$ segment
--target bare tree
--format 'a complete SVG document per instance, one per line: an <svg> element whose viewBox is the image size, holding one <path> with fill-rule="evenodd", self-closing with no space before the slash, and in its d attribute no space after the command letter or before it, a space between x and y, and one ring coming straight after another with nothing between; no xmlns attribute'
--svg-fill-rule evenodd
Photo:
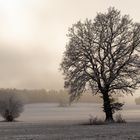
<svg viewBox="0 0 140 140"><path fill-rule="evenodd" d="M20 116L20 112L21 114L23 111L23 103L19 97L14 93L12 93L8 91L2 91L0 101L0 114L5 120L10 122L14 120L16 118Z"/></svg>
<svg viewBox="0 0 140 140"><path fill-rule="evenodd" d="M66 50L61 64L61 68L65 77L65 87L69 89L69 92L71 96L71 101L77 98L86 90L90 88L93 94L99 93L103 99L103 106L106 117L106 121L113 121L113 110L110 102L112 98L113 93L131 93L138 88L140 81L140 53L139 55L140 47L140 24L132 22L128 15L121 16L120 12L114 8L109 8L107 13L98 13L96 17L93 21L88 19L84 22L79 21L70 28L68 33L69 41L66 46Z"/></svg>

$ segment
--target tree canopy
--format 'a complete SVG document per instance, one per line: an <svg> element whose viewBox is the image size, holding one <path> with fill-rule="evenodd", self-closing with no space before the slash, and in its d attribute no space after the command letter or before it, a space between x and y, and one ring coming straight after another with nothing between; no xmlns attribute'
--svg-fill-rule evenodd
<svg viewBox="0 0 140 140"><path fill-rule="evenodd" d="M114 93L121 92L132 93L133 89L136 89L140 80L140 55L138 52L140 49L139 45L140 43L140 24L132 22L128 15L121 16L119 11L113 8L109 8L108 12L104 14L98 13L96 17L93 21L88 19L84 22L79 21L70 28L68 33L69 41L66 47L66 51L65 51L63 60L61 64L65 77L65 87L69 88L70 92L73 97L77 97L81 93L88 87L92 88L93 93L102 92L102 90L107 87L110 93Z"/></svg>

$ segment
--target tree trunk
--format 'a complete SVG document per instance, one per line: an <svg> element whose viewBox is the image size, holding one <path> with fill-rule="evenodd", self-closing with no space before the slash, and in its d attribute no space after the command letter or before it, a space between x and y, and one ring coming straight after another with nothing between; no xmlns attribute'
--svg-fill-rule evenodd
<svg viewBox="0 0 140 140"><path fill-rule="evenodd" d="M110 100L108 93L109 92L103 92L103 108L106 116L105 121L108 122L114 122L112 110Z"/></svg>

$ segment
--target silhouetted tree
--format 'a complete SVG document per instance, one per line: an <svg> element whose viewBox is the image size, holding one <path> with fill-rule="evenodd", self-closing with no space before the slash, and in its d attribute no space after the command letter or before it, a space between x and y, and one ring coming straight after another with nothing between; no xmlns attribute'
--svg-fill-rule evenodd
<svg viewBox="0 0 140 140"><path fill-rule="evenodd" d="M103 100L103 104L104 110L106 117L106 121L113 121L113 109L111 106L111 99L113 93L131 93L136 89L137 89L140 82L140 54L138 53L140 50L139 43L140 45L140 24L132 22L128 15L121 16L120 12L114 8L109 8L107 13L98 13L96 17L93 21L88 19L84 22L79 21L70 28L68 33L69 41L66 46L66 50L61 64L61 68L65 77L65 87L69 89L69 92L71 96L71 101L79 97L85 90L90 88L94 94L100 93Z"/></svg>
<svg viewBox="0 0 140 140"><path fill-rule="evenodd" d="M0 114L5 120L10 122L14 120L16 118L20 116L20 113L24 112L23 111L23 101L22 103L21 99L19 99L17 95L13 93L10 93L6 91L6 92L3 93L0 99Z"/></svg>

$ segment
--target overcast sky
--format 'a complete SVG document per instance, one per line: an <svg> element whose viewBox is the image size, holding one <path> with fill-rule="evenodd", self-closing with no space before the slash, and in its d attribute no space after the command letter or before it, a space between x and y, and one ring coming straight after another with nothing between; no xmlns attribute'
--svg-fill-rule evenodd
<svg viewBox="0 0 140 140"><path fill-rule="evenodd" d="M59 70L59 65L62 59L63 51L64 51L67 40L66 36L68 29L71 25L79 20L83 20L87 18L94 19L98 11L99 12L103 12L107 11L108 7L113 6L119 10L121 10L122 15L125 14L129 14L132 19L137 22L140 22L140 0L0 0L0 88L36 88L55 89L59 89L63 88L63 80L61 72Z"/></svg>

